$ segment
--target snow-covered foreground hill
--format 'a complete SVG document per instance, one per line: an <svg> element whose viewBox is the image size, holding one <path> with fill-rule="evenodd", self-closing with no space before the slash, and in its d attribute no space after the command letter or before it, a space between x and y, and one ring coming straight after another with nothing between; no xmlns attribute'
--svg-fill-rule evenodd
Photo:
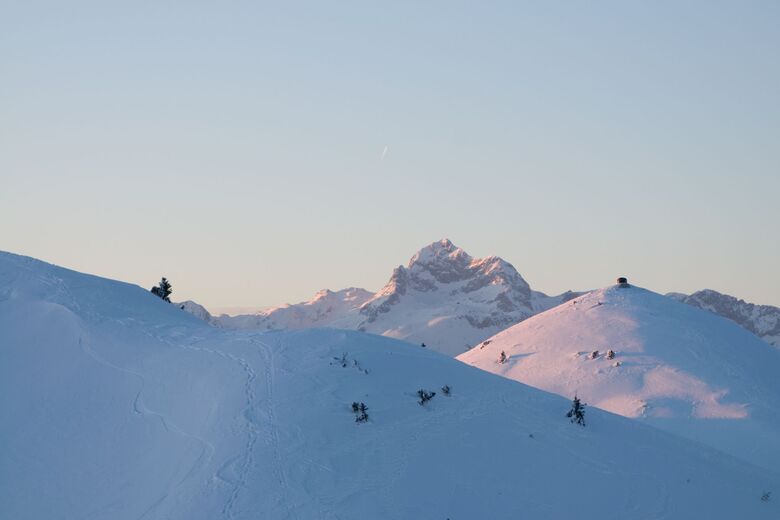
<svg viewBox="0 0 780 520"><path fill-rule="evenodd" d="M468 364L564 396L578 395L588 403L627 417L637 418L665 430L700 441L775 471L780 470L780 352L729 320L641 288L614 286L586 294L507 329L457 358ZM502 351L508 356L504 363L498 362ZM609 350L614 351L614 359L607 355Z"/></svg>
<svg viewBox="0 0 780 520"><path fill-rule="evenodd" d="M564 416L570 401L475 369L453 359L396 340L355 332L315 329L292 332L225 331L208 325L138 287L73 272L23 257L0 252L0 518L24 519L388 519L561 518L602 519L777 518L780 513L780 476L708 448L609 413L588 409L586 427L572 425ZM368 404L369 421L358 424L349 404L356 401ZM424 407L416 403L418 388L438 392ZM443 385L451 386L451 396L441 394Z"/></svg>
<svg viewBox="0 0 780 520"><path fill-rule="evenodd" d="M780 349L780 308L769 305L758 305L709 289L705 289L689 295L678 293L669 293L668 296L682 302L714 313L733 321L762 339Z"/></svg>
<svg viewBox="0 0 780 520"><path fill-rule="evenodd" d="M375 294L362 289L351 288L335 292L327 290L319 292L311 301L278 307L248 315L211 317L200 305L185 301L185 309L201 318L224 328L273 330L327 327L364 331L425 345L433 350L454 356L467 350L474 344L536 313L550 308L577 295L570 292L551 297L532 289L512 265L498 257L474 258L444 238L425 247L412 256L407 266L398 266L385 286Z"/></svg>

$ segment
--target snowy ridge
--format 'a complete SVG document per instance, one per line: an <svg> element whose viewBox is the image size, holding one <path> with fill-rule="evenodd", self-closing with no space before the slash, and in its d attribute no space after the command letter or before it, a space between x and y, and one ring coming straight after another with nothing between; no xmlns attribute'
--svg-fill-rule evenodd
<svg viewBox="0 0 780 520"><path fill-rule="evenodd" d="M351 314L357 313L360 306L373 296L371 292L358 288L348 288L336 292L326 289L318 292L311 300L297 304L288 304L258 312L254 314L231 316L223 315L215 318L216 324L225 328L248 329L265 329L269 330L294 329L331 326L336 322Z"/></svg>
<svg viewBox="0 0 780 520"><path fill-rule="evenodd" d="M77 273L23 257L0 252L0 444L5 449L0 471L0 517L17 519L80 518L203 520L279 519L554 518L610 519L777 518L780 507L772 492L780 489L780 476L704 447L600 410L587 410L588 427L572 425L564 416L569 401L480 371L444 356L390 339L357 332L315 329L287 332L229 331L207 325L136 286ZM349 403L366 402L370 418L366 424L356 423ZM439 392L426 406L417 405L415 392L422 387ZM450 397L439 393L444 384L453 388Z"/></svg>
<svg viewBox="0 0 780 520"><path fill-rule="evenodd" d="M578 295L570 292L551 297L533 290L511 264L495 256L475 259L446 238L425 247L412 256L407 266L397 266L385 286L374 295L362 289L349 289L337 292L323 291L309 302L279 307L251 315L217 317L213 320L221 327L245 329L295 329L324 326L370 332L419 344L424 343L433 350L455 356L495 333L534 314Z"/></svg>
<svg viewBox="0 0 780 520"><path fill-rule="evenodd" d="M665 430L703 442L751 462L772 469L780 468L780 419L777 413L780 391L777 376L780 371L780 353L732 322L715 315L638 287L623 288L614 286L587 294L522 322L496 335L457 358L471 365L564 396L580 395L586 402L621 415L640 419ZM507 355L506 363L498 362L502 351Z"/></svg>
<svg viewBox="0 0 780 520"><path fill-rule="evenodd" d="M215 325L217 324L217 319L213 317L205 307L191 300L188 300L183 302L173 303L178 307L188 313L210 324Z"/></svg>
<svg viewBox="0 0 780 520"><path fill-rule="evenodd" d="M709 289L705 289L689 295L677 293L669 293L668 296L682 302L714 313L731 320L776 347L780 347L780 308L768 305L758 305Z"/></svg>

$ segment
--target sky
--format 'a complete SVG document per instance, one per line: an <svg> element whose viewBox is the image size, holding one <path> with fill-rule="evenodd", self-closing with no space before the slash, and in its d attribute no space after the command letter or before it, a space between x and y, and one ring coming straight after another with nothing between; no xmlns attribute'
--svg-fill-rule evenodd
<svg viewBox="0 0 780 520"><path fill-rule="evenodd" d="M421 247L445 236L474 256L498 255L512 263L534 288L549 293L601 287L623 274L639 285L660 292L713 288L757 303L780 305L780 30L780 3L773 1L457 2L173 2L0 1L0 249L148 287L165 275L173 282L175 300L194 299L210 308L257 307L307 300L319 289L358 286L376 290Z"/></svg>

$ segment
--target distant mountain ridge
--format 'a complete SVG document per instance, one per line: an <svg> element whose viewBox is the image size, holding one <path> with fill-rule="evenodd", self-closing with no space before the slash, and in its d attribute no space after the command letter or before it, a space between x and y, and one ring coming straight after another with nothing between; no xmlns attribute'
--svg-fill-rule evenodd
<svg viewBox="0 0 780 520"><path fill-rule="evenodd" d="M423 248L413 255L406 266L396 267L387 283L376 293L356 287L333 291L327 289L320 291L309 301L283 305L248 314L212 316L205 308L191 300L177 304L184 310L211 324L222 328L275 330L326 327L369 332L415 343L423 343L434 350L455 356L504 329L585 293L568 291L554 297L532 289L512 264L496 256L475 259L447 239L442 239ZM728 318L770 344L780 348L780 308L768 305L758 305L706 288L693 294L667 293L668 297Z"/></svg>
<svg viewBox="0 0 780 520"><path fill-rule="evenodd" d="M744 300L709 289L704 289L689 295L678 293L668 293L667 296L687 304L706 310L733 321L775 347L780 348L780 308L769 305L761 305L745 302Z"/></svg>
<svg viewBox="0 0 780 520"><path fill-rule="evenodd" d="M287 304L250 314L232 316L224 315L213 318L216 325L226 328L279 330L284 329L302 329L314 327L327 327L358 311L361 305L372 297L373 293L361 288L348 288L337 291L327 289L320 291L309 301L296 304Z"/></svg>
<svg viewBox="0 0 780 520"><path fill-rule="evenodd" d="M375 293L357 287L339 291L321 290L311 301L277 307L253 314L233 316L204 316L200 309L190 304L183 308L220 327L244 329L300 329L314 327L329 327L363 331L427 345L434 350L454 356L507 327L581 294L571 292L550 296L532 289L512 265L499 257L473 258L446 238L423 248L412 256L407 265L396 267L386 285Z"/></svg>

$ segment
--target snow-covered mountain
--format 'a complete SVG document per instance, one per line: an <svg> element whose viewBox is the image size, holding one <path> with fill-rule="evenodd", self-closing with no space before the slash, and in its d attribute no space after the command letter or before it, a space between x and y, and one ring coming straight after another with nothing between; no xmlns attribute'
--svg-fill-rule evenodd
<svg viewBox="0 0 780 520"><path fill-rule="evenodd" d="M776 470L780 467L780 414L777 407L780 402L780 352L729 320L638 287L617 285L589 293L524 321L496 335L458 358L468 364L567 397L577 394L587 403L627 417L637 418L665 430L700 441L759 465ZM501 351L507 355L506 362L500 363Z"/></svg>
<svg viewBox="0 0 780 520"><path fill-rule="evenodd" d="M388 338L332 329L283 332L237 331L211 327L139 287L74 272L27 258L0 252L0 447L0 517L20 520L57 518L211 520L475 518L688 519L778 518L780 476L701 445L603 411L587 409L585 428L570 423L564 416L570 401L478 370L444 356ZM358 424L349 404L356 401L368 404L368 422ZM416 390L423 388L439 392L425 407L417 404ZM452 388L449 397L439 390L446 384Z"/></svg>
<svg viewBox="0 0 780 520"><path fill-rule="evenodd" d="M226 328L279 330L284 329L298 329L331 326L351 315L356 314L361 306L373 296L372 292L359 288L349 288L334 292L327 289L320 291L309 301L296 304L288 304L251 314L233 316L223 315L213 319L218 325Z"/></svg>
<svg viewBox="0 0 780 520"><path fill-rule="evenodd" d="M475 259L446 239L425 246L411 258L407 266L397 267L386 285L375 294L355 288L337 292L322 291L311 301L293 305L286 305L251 315L223 316L213 319L218 325L227 328L254 329L294 329L325 326L364 331L425 345L433 350L455 356L493 334L538 312L552 307L577 295L570 292L552 297L533 290L512 265L498 257Z"/></svg>
<svg viewBox="0 0 780 520"><path fill-rule="evenodd" d="M677 293L670 293L666 295L677 300L712 312L733 321L774 346L780 347L780 308L774 306L753 304L713 290L705 289L689 295Z"/></svg>
<svg viewBox="0 0 780 520"><path fill-rule="evenodd" d="M570 292L553 298L533 290L511 264L498 257L475 259L445 239L427 246L413 256L406 267L400 266L395 269L388 283L360 308L361 319L357 329L418 343L424 343L432 349L451 355L457 355L474 344L509 326L576 295Z"/></svg>

